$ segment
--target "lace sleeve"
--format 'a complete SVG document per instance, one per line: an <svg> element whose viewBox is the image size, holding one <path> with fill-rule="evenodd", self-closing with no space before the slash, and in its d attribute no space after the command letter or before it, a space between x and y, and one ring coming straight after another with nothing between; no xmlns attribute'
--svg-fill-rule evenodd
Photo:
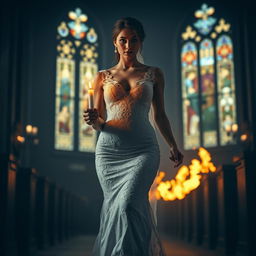
<svg viewBox="0 0 256 256"><path fill-rule="evenodd" d="M98 72L102 74L102 82L104 83L106 79L106 72L107 74L106 70L101 70Z"/></svg>
<svg viewBox="0 0 256 256"><path fill-rule="evenodd" d="M113 77L110 71L108 70L102 70L98 72L102 72L103 74L103 83L109 82L110 81L114 81L112 79Z"/></svg>

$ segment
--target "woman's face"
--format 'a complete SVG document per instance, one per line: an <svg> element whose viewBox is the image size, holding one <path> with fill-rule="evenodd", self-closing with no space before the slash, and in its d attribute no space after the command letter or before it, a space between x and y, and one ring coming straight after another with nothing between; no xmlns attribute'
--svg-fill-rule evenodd
<svg viewBox="0 0 256 256"><path fill-rule="evenodd" d="M114 43L114 44L117 49L117 50L121 58L121 56L127 58L132 58L136 57L138 51L141 46L141 42L136 32L136 31L127 28L122 30L121 31L118 35Z"/></svg>

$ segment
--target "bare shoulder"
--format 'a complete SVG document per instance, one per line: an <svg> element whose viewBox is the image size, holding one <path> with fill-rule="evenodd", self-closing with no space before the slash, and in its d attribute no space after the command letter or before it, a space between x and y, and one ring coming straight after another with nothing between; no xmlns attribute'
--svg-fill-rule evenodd
<svg viewBox="0 0 256 256"><path fill-rule="evenodd" d="M94 84L95 86L99 86L101 87L103 83L105 75L105 70L101 70L97 72L94 78Z"/></svg>
<svg viewBox="0 0 256 256"><path fill-rule="evenodd" d="M116 71L116 65L111 67L110 67L102 71L107 72Z"/></svg>
<svg viewBox="0 0 256 256"><path fill-rule="evenodd" d="M154 70L156 78L161 78L163 75L163 70L162 72L161 68L157 67L152 67Z"/></svg>
<svg viewBox="0 0 256 256"><path fill-rule="evenodd" d="M154 66L151 67L153 70L156 83L162 83L164 79L164 74L162 70L161 69L161 68Z"/></svg>
<svg viewBox="0 0 256 256"><path fill-rule="evenodd" d="M106 70L102 69L104 70L100 70L97 72L95 77L100 78L104 78L104 76L106 72Z"/></svg>

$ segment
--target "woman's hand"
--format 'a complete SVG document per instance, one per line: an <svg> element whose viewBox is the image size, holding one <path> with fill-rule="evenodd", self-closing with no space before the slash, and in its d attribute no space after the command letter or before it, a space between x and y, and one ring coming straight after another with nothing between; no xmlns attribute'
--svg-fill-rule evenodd
<svg viewBox="0 0 256 256"><path fill-rule="evenodd" d="M84 121L89 125L91 125L95 123L99 116L98 110L95 108L91 109L88 109L84 110L83 115Z"/></svg>
<svg viewBox="0 0 256 256"><path fill-rule="evenodd" d="M174 165L174 167L175 167L179 166L183 161L183 157L184 157L182 153L180 152L176 146L175 147L171 147L170 154L171 152L171 157L168 157L177 164Z"/></svg>

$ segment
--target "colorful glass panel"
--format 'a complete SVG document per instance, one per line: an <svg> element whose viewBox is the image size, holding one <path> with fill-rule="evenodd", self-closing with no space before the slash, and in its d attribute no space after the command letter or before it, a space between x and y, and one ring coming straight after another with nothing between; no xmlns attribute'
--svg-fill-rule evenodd
<svg viewBox="0 0 256 256"><path fill-rule="evenodd" d="M217 41L216 53L217 59L217 67L218 89L218 99L219 121L220 145L234 144L235 142L233 134L234 134L233 127L236 127L237 120L236 119L236 112L235 89L234 69L233 54L233 47L232 42L230 37L226 35L222 35Z"/></svg>
<svg viewBox="0 0 256 256"><path fill-rule="evenodd" d="M89 82L93 82L92 81L96 74L98 70L98 68L97 64L92 63L88 62L80 62L80 75L79 106L79 151L88 152L94 152L95 150L96 141L97 137L97 133L91 126L86 124L83 119L83 110L88 108L89 104L89 97L88 92L89 86Z"/></svg>
<svg viewBox="0 0 256 256"><path fill-rule="evenodd" d="M56 103L55 116L56 114L55 121L56 119L55 126L55 148L65 150L74 150L74 143L73 139L74 135L74 105L75 85L74 87L75 79L75 65L74 61L64 58L59 57L57 60L57 69L56 76L57 74L56 85Z"/></svg>
<svg viewBox="0 0 256 256"><path fill-rule="evenodd" d="M83 90L85 84L87 84L87 70L90 70L92 78L96 73L98 69L97 61L98 55L97 46L98 48L98 36L95 30L88 22L88 16L82 12L81 8L77 8L73 11L68 12L68 20L60 22L60 24L57 28L57 41L58 39L57 50L58 54L57 59L56 84L56 100L55 133L55 149L62 150L75 150L74 145L78 145L78 149L81 151L93 152L95 150L96 140L96 132L91 126L87 126L83 119L83 110L87 107L87 103L86 99L87 95L87 90ZM75 137L78 138L78 142L74 143L74 123L78 123L78 127L79 135ZM79 96L75 94L76 88L79 89ZM78 72L75 74L75 66L78 65ZM80 104L75 104L76 99Z"/></svg>
<svg viewBox="0 0 256 256"><path fill-rule="evenodd" d="M216 18L210 16L215 12L215 9L212 7L208 7L207 4L202 4L201 9L196 11L195 13L195 17L199 19L194 23L194 25L201 34L206 35L212 30L212 28L216 22Z"/></svg>
<svg viewBox="0 0 256 256"><path fill-rule="evenodd" d="M82 13L81 9L77 7L75 11L70 11L69 13L69 17L71 20L72 21L68 22L68 26L70 30L70 34L75 38L78 39L82 39L85 37L87 30L88 32L88 27L85 23L88 19L87 15Z"/></svg>
<svg viewBox="0 0 256 256"><path fill-rule="evenodd" d="M201 102L202 121L203 143L204 147L217 146L217 124L216 107L214 93L215 95L215 83L214 72L215 74L214 65L214 50L212 40L206 39L201 42L200 47L200 70L201 78L200 76L201 86L201 98L202 104Z"/></svg>
<svg viewBox="0 0 256 256"><path fill-rule="evenodd" d="M182 84L183 118L183 125L184 147L186 149L190 149L194 148L199 147L200 143L199 115L198 100L198 74L197 51L196 47L194 43L188 42L182 48L181 56L182 72Z"/></svg>
<svg viewBox="0 0 256 256"><path fill-rule="evenodd" d="M218 20L213 16L215 12L215 7L210 7L205 3L194 13L196 20L193 24L193 28L191 25L187 25L181 35L183 45L181 53L182 57L182 66L181 70L182 76L182 87L184 146L185 149L190 149L197 143L205 147L222 146L236 143L238 127L236 114L235 85L235 81L232 38L227 34L231 34L231 25L222 18ZM198 134L203 136L196 138L196 142L192 142L191 134L194 128L191 129L191 123L198 123ZM195 58L195 54L197 47L199 50L199 61ZM197 79L197 70L199 70L200 78ZM199 79L199 89L197 80Z"/></svg>

